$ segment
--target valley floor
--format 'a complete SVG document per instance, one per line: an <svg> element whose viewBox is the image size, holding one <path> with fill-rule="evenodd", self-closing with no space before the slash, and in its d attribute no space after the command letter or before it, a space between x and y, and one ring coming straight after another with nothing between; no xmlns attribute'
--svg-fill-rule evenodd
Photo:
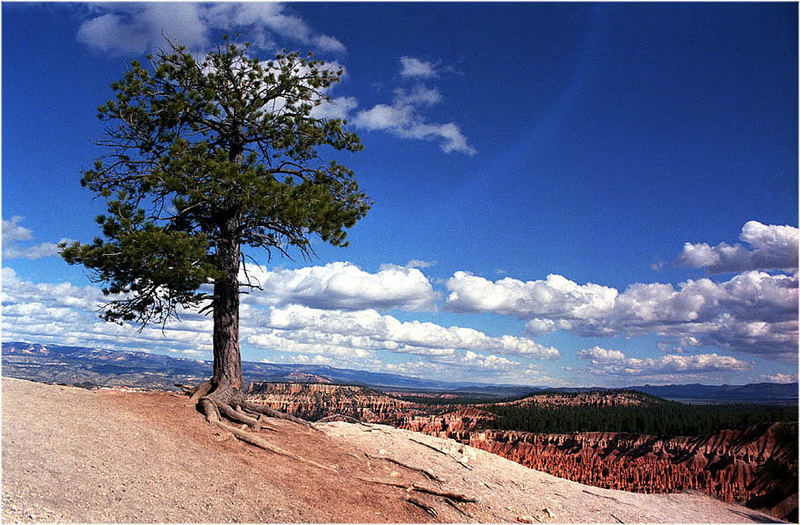
<svg viewBox="0 0 800 525"><path fill-rule="evenodd" d="M2 378L2 517L4 522L56 521L61 522L617 522L772 522L770 516L695 493L647 495L590 487L535 471L495 455L446 440L384 426L341 423L318 424L322 432L304 429L290 422L270 421L275 430L261 435L288 454L280 455L251 447L217 432L183 398L167 393L97 392Z"/></svg>

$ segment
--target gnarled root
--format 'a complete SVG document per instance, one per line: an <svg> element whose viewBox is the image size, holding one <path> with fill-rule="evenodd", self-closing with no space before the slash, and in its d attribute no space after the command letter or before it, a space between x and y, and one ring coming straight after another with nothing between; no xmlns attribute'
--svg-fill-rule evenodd
<svg viewBox="0 0 800 525"><path fill-rule="evenodd" d="M262 405L245 400L242 404L243 408L249 411L275 418L287 420L308 428L319 431L311 422L296 417L273 409Z"/></svg>
<svg viewBox="0 0 800 525"><path fill-rule="evenodd" d="M316 430L309 422L245 400L244 395L240 390L231 388L221 388L213 389L212 384L207 381L186 392L190 396L190 400L197 403L198 410L205 415L208 422L238 439L256 447L332 472L338 472L335 468L307 459L285 450L267 441L255 433L261 430L268 430L276 433L277 430L265 424L264 420L266 416L289 420L302 426Z"/></svg>

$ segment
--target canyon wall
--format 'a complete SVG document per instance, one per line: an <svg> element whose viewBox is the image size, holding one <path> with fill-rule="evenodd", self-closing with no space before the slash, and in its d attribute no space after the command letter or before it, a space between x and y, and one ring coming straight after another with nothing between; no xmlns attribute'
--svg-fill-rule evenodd
<svg viewBox="0 0 800 525"><path fill-rule="evenodd" d="M594 486L638 492L677 492L689 489L700 490L728 502L745 502L757 495L755 484L758 466L772 457L775 447L769 431L771 425L758 425L743 431L723 431L706 436L663 439L651 436L608 433L542 434L489 430L471 433L468 444L494 453L535 469Z"/></svg>
<svg viewBox="0 0 800 525"><path fill-rule="evenodd" d="M382 394L366 387L349 385L338 385L318 383L252 383L247 395L250 400L280 411L313 421L332 415L343 415L370 422L397 423L407 411L414 410L415 404Z"/></svg>
<svg viewBox="0 0 800 525"><path fill-rule="evenodd" d="M758 468L779 453L773 434L775 424L761 424L738 430L725 430L701 436L662 438L647 435L598 432L562 434L539 434L491 429L497 416L476 406L466 405L448 406L413 403L363 387L319 384L295 384L265 383L252 386L249 398L279 410L313 420L338 413L368 422L389 424L400 428L455 440L496 454L535 469L588 485L646 493L698 490L728 502L742 503L768 511L778 518L792 518L797 512L797 493L783 501L774 499L774 487L759 477ZM624 397L598 399L590 396L576 400L601 407L649 401ZM543 401L558 404L575 403L576 397L562 399L551 397ZM528 397L524 402L538 402Z"/></svg>
<svg viewBox="0 0 800 525"><path fill-rule="evenodd" d="M758 468L779 454L773 434L776 424L761 424L738 430L725 430L701 436L662 438L646 435L592 432L565 434L539 434L489 429L493 415L471 407L437 416L408 416L397 425L402 428L452 439L496 454L534 469L588 485L644 493L670 493L688 490L698 490L728 502L736 502L766 511L778 518L796 521L797 507L797 493L785 499L777 496L774 484L759 475Z"/></svg>

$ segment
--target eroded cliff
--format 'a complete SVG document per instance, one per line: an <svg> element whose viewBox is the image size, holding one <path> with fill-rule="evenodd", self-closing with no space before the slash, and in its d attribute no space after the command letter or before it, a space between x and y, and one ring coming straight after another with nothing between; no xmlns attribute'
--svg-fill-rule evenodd
<svg viewBox="0 0 800 525"><path fill-rule="evenodd" d="M417 405L379 392L363 386L314 383L252 383L248 392L249 399L275 409L313 421L332 415L343 415L371 422L381 422L394 425L406 412L415 410Z"/></svg>
<svg viewBox="0 0 800 525"><path fill-rule="evenodd" d="M449 438L512 460L531 468L585 484L642 493L671 493L697 489L727 502L745 503L755 508L762 508L779 518L790 518L797 513L797 493L787 499L776 498L773 484L760 476L759 468L779 453L773 434L776 424L761 424L738 430L725 430L701 436L661 438L656 436L602 432L588 432L565 434L540 434L492 429L497 416L483 409L478 405L432 406L410 402L363 387L311 384L285 384L267 383L254 387L250 397L276 409L311 419L340 414L372 422L385 423L404 429L444 438ZM646 398L628 394L600 395L589 393L576 396L532 396L514 403L549 403L557 405L587 403L598 408L652 402Z"/></svg>

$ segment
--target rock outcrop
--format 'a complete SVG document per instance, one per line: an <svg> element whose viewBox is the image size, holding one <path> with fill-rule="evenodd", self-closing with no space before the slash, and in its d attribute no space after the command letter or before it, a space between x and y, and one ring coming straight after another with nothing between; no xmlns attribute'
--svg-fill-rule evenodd
<svg viewBox="0 0 800 525"><path fill-rule="evenodd" d="M495 419L495 415L475 407L464 406L440 415L426 415L404 414L395 425L401 428L438 437L454 439L461 442L467 443L471 440L471 436L479 430L491 426Z"/></svg>
<svg viewBox="0 0 800 525"><path fill-rule="evenodd" d="M325 417L335 415L343 415L371 422L381 422L394 425L404 413L415 408L415 404L386 395L366 387L350 385L338 385L319 383L252 383L248 392L249 399L277 410L313 421Z"/></svg>

